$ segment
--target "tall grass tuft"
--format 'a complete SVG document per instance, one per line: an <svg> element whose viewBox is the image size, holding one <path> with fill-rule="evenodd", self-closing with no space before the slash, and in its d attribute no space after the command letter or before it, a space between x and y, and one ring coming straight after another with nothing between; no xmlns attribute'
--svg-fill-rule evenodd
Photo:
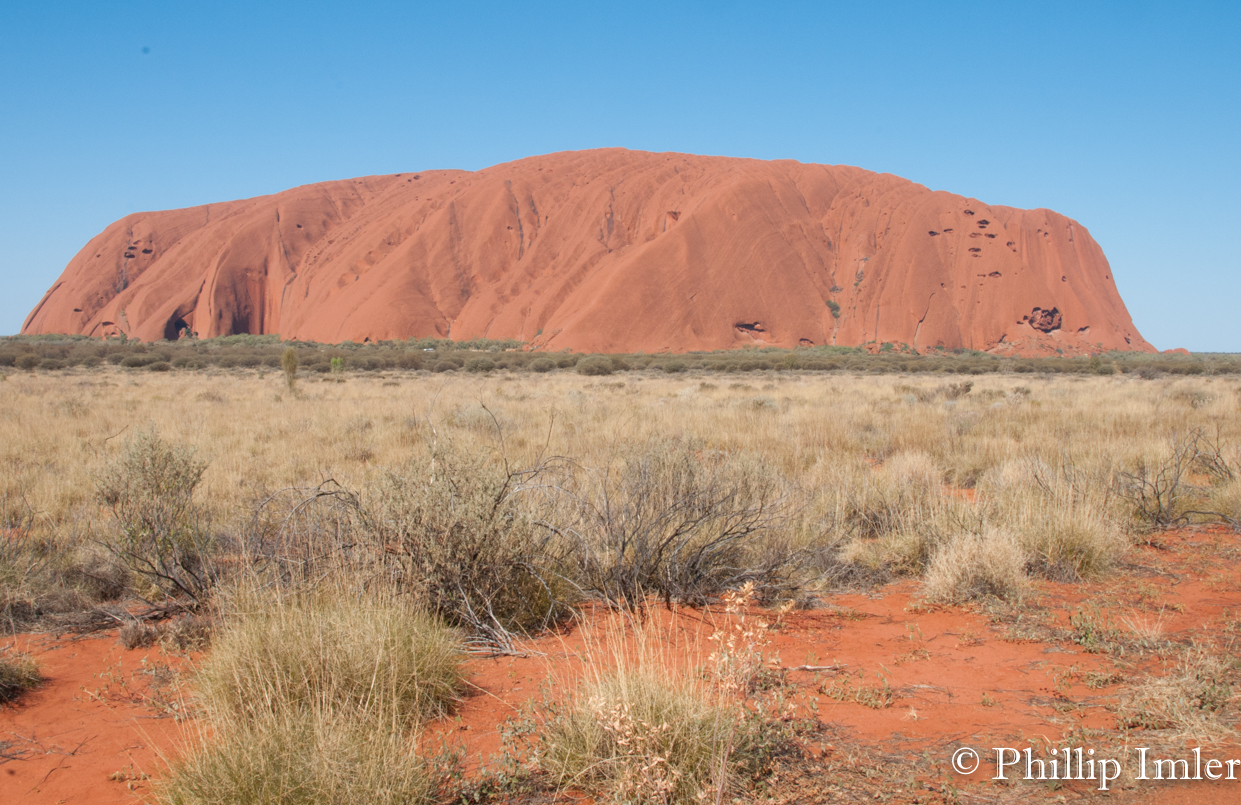
<svg viewBox="0 0 1241 805"><path fill-rule="evenodd" d="M717 645L706 657L695 642L681 643L668 637L680 632L675 622L665 630L654 618L639 622L625 615L616 615L601 628L584 627L586 650L582 677L571 700L555 708L542 738L539 763L563 788L584 790L596 796L596 801L619 803L692 803L728 801L741 792L744 778L757 772L766 753L779 744L766 713L773 704L755 692L764 666L768 624L744 615L757 589L751 581L739 591L726 594L723 624L709 639Z"/></svg>
<svg viewBox="0 0 1241 805"><path fill-rule="evenodd" d="M397 601L318 591L275 597L243 592L231 604L236 610L232 624L216 634L210 656L198 679L200 692L212 713L230 712L248 718L261 718L267 711L289 706L373 707L381 704L408 724L446 713L454 700L460 680L461 646L458 637L430 615L403 606Z"/></svg>
<svg viewBox="0 0 1241 805"><path fill-rule="evenodd" d="M357 596L338 590L308 592L279 597L243 591L230 604L229 623L219 632L198 681L207 720L198 747L174 765L156 793L165 805L205 805L223 802L262 805L297 805L315 803L432 803L443 782L443 769L415 753L416 732L423 720L444 714L456 698L463 650L457 636L431 616L413 611L392 598Z"/></svg>

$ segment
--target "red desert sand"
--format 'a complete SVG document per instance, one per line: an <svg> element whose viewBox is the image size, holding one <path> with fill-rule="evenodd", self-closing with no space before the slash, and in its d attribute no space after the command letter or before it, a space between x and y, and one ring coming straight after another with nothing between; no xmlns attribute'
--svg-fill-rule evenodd
<svg viewBox="0 0 1241 805"><path fill-rule="evenodd" d="M1133 326L1102 250L1082 225L1055 212L995 206L855 167L605 149L537 156L476 171L439 170L313 184L259 198L127 216L108 227L77 255L24 323L23 333L124 334L144 340L271 333L290 339L362 342L416 337L518 339L549 349L602 352L718 350L745 346L905 344L920 352L943 346L1024 355L1093 353L1110 349L1154 351Z"/></svg>

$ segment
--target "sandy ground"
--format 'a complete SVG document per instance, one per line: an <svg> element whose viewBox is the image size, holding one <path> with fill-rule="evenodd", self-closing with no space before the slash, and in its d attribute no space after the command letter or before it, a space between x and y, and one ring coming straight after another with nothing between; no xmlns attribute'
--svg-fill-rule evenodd
<svg viewBox="0 0 1241 805"><path fill-rule="evenodd" d="M1037 595L1024 610L928 606L920 602L914 582L901 582L866 593L833 596L819 609L791 612L770 631L769 658L782 669L831 666L830 670L783 670L791 717L801 725L800 754L782 759L756 795L769 802L989 802L1105 800L1109 802L1208 805L1241 802L1241 781L1171 783L1120 779L1106 795L1093 782L994 782L994 747L1082 746L1102 757L1124 756L1127 747L1162 746L1163 756L1188 757L1198 741L1118 729L1115 709L1132 684L1170 669L1176 652L1092 652L1071 637L1070 617L1084 611L1124 632L1124 621L1160 624L1163 639L1181 643L1194 639L1227 649L1241 613L1241 561L1237 535L1205 528L1161 536L1157 544L1134 549L1126 566L1095 584L1039 584ZM182 717L193 688L177 685L196 659L155 649L125 650L112 632L80 639L33 634L16 637L17 646L36 655L47 681L14 705L0 708L0 803L134 803L150 792L150 782L198 729L195 720ZM431 726L425 741L463 751L468 775L501 761L504 731L523 718L523 709L566 690L584 646L581 629L528 643L526 655L470 659L467 667L469 688L454 717ZM654 614L665 633L681 645L704 647L712 630L727 622L723 613L685 609ZM953 773L949 761L954 751L967 746L981 751L983 765L971 775ZM1236 742L1203 746L1204 757L1241 758L1241 747Z"/></svg>

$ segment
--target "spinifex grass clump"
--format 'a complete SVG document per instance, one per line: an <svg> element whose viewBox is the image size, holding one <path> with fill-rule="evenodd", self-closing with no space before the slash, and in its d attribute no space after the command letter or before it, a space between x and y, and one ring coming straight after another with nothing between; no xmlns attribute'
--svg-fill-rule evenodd
<svg viewBox="0 0 1241 805"><path fill-rule="evenodd" d="M767 624L743 614L755 591L752 583L739 592L725 595L724 625L709 638L716 646L704 659L698 645L672 645L667 637L678 629L662 630L653 618L639 625L622 615L605 627L603 635L588 631L585 673L572 700L554 713L541 745L540 764L565 789L585 789L604 803L691 803L728 801L741 790L744 777L761 765L761 758L772 746L766 704L755 699L755 683L762 671Z"/></svg>
<svg viewBox="0 0 1241 805"><path fill-rule="evenodd" d="M672 681L664 670L656 668L628 668L607 673L585 685L572 709L561 717L548 737L544 765L563 785L597 791L615 802L698 802L700 793L714 793L728 764L729 739L736 731L737 711L716 702L697 682L684 677Z"/></svg>
<svg viewBox="0 0 1241 805"><path fill-rule="evenodd" d="M235 604L239 609L233 623L220 631L198 681L201 693L213 713L230 711L249 718L260 718L264 711L286 705L301 706L316 704L343 708L381 703L408 724L443 714L453 702L460 679L461 646L457 637L433 617L392 601L353 597L343 592L298 594L276 599L250 594Z"/></svg>
<svg viewBox="0 0 1241 805"><path fill-rule="evenodd" d="M222 802L261 805L307 805L323 803L431 803L442 783L442 770L414 752L417 730L424 720L444 713L456 695L462 651L457 637L432 617L411 610L397 601L340 592L296 594L286 598L242 595L230 622L219 633L198 681L208 725L199 748L174 765L159 793L160 800L171 805L205 805Z"/></svg>
<svg viewBox="0 0 1241 805"><path fill-rule="evenodd" d="M212 721L218 733L209 746L175 764L168 779L159 786L159 801L165 805L349 805L360 803L379 805L418 805L435 802L440 779L433 767L416 754L412 739L400 730L336 708L317 705L308 709L282 708L259 720Z"/></svg>
<svg viewBox="0 0 1241 805"><path fill-rule="evenodd" d="M12 701L23 692L36 686L43 680L36 663L30 655L6 648L0 650L0 703Z"/></svg>

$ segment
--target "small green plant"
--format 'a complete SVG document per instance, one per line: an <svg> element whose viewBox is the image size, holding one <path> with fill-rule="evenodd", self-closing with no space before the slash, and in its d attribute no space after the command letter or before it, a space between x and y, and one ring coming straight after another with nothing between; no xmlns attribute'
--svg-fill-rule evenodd
<svg viewBox="0 0 1241 805"><path fill-rule="evenodd" d="M872 709L884 709L892 706L895 700L895 694L886 677L877 673L880 684L874 685L854 684L854 678L849 676L834 679L821 686L820 692L835 700L843 702L854 702ZM862 678L860 670L857 676L858 681Z"/></svg>
<svg viewBox="0 0 1241 805"><path fill-rule="evenodd" d="M21 693L38 685L42 680L37 664L31 655L6 648L0 649L0 703L10 702L18 697Z"/></svg>
<svg viewBox="0 0 1241 805"><path fill-rule="evenodd" d="M296 350L291 347L285 349L281 357L281 364L284 374L287 387L290 392L294 392L296 382L299 363L298 356Z"/></svg>
<svg viewBox="0 0 1241 805"><path fill-rule="evenodd" d="M841 315L841 307L835 300L828 300L826 304L834 318L839 319Z"/></svg>
<svg viewBox="0 0 1241 805"><path fill-rule="evenodd" d="M1073 641L1090 653L1101 653L1109 651L1115 646L1116 630L1110 626L1110 620L1095 607L1087 608L1079 607L1075 613L1070 616L1070 627Z"/></svg>
<svg viewBox="0 0 1241 805"><path fill-rule="evenodd" d="M344 359L341 357L332 357L329 362L331 373L337 375L342 374L344 370Z"/></svg>

